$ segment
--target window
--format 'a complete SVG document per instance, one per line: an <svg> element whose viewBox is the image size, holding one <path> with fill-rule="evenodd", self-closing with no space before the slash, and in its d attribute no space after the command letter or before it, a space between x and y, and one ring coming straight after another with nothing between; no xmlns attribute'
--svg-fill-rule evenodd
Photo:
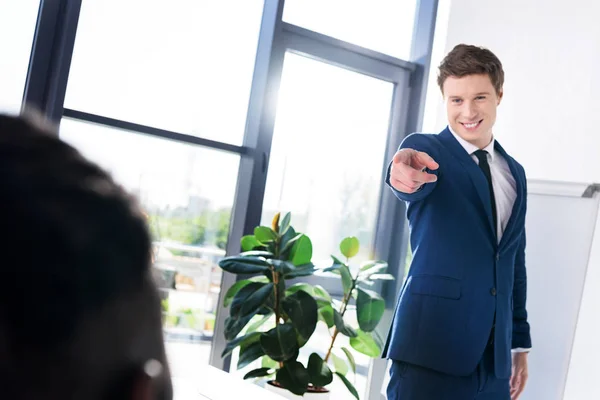
<svg viewBox="0 0 600 400"><path fill-rule="evenodd" d="M313 242L313 261L330 263L330 254L337 251L340 240L347 236L357 236L361 243L361 251L356 260L365 260L369 258L374 239L384 155L387 138L393 90L393 84L291 53L286 53L278 104L273 143L264 201L262 224L268 225L275 212L291 212L293 224L298 230L309 235Z"/></svg>
<svg viewBox="0 0 600 400"><path fill-rule="evenodd" d="M415 19L417 0L286 0L283 17L284 21L348 42L402 59L408 60L410 56Z"/></svg>
<svg viewBox="0 0 600 400"><path fill-rule="evenodd" d="M10 1L0 0L0 7L0 62L0 112L5 113L17 114L20 112L35 29L40 0L28 0Z"/></svg>
<svg viewBox="0 0 600 400"><path fill-rule="evenodd" d="M166 3L162 2L104 0L102 1L83 1L64 107L177 132L240 145L243 139L263 4L263 0L250 0L238 1L233 8L228 1L177 0Z"/></svg>
<svg viewBox="0 0 600 400"><path fill-rule="evenodd" d="M356 263L372 258L381 183L381 175L387 139L394 84L291 53L286 53L278 103L273 143L263 207L262 224L268 226L275 212L291 212L293 224L297 231L307 234L313 242L313 263L330 266L330 254L339 255L339 243L345 236L357 236L361 243L361 251L355 259ZM325 353L330 339L330 334L322 323L303 350L307 357L312 352ZM357 374L353 382L360 394L365 392L369 357L356 354ZM347 390L343 387L334 391L347 399ZM339 337L335 346L341 346L347 338Z"/></svg>
<svg viewBox="0 0 600 400"><path fill-rule="evenodd" d="M238 155L165 140L65 118L61 124L60 137L78 149L87 157L112 173L116 181L138 197L146 214L154 243L153 273L159 284L163 300L164 330L174 378L188 378L196 370L195 366L208 363L221 280L221 271L216 262L224 256L239 165Z"/></svg>

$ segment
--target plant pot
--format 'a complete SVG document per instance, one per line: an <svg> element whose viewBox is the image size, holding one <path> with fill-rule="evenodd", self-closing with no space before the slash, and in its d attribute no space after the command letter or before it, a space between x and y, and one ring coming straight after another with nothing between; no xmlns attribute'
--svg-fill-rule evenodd
<svg viewBox="0 0 600 400"><path fill-rule="evenodd" d="M326 391L315 392L310 390L302 396L296 395L289 391L285 389L280 387L272 381L268 381L264 388L268 391L279 395L283 398L290 400L329 400L330 396L329 393L326 389L322 389Z"/></svg>

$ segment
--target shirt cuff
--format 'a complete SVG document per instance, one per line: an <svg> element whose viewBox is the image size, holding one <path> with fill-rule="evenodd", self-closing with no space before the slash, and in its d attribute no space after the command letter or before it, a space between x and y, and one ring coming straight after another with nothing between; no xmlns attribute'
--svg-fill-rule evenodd
<svg viewBox="0 0 600 400"><path fill-rule="evenodd" d="M515 348L511 350L514 353L530 352L531 348Z"/></svg>

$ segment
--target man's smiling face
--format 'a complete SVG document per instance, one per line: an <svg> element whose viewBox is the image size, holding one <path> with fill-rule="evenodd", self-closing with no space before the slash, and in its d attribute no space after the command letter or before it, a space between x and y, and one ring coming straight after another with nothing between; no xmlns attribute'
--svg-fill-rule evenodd
<svg viewBox="0 0 600 400"><path fill-rule="evenodd" d="M447 111L448 122L453 131L464 139L480 148L487 146L493 138L492 129L496 119L496 111L502 97L502 91L497 93L488 75L483 73L482 74L468 75L459 78L452 76L447 77L443 84L443 93Z"/></svg>

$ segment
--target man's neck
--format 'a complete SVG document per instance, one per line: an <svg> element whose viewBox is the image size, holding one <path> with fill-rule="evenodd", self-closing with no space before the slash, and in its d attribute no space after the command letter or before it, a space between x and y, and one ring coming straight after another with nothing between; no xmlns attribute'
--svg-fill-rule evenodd
<svg viewBox="0 0 600 400"><path fill-rule="evenodd" d="M494 137L492 133L490 139L485 145L478 144L468 141L455 132L448 124L448 129L465 150L470 154L477 150L484 149L494 142Z"/></svg>

